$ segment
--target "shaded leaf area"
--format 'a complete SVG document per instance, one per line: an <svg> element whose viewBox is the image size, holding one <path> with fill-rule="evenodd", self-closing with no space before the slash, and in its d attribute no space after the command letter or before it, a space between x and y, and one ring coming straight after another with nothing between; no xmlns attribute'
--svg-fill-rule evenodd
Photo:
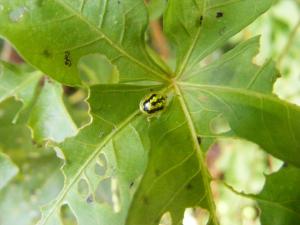
<svg viewBox="0 0 300 225"><path fill-rule="evenodd" d="M168 2L168 7L164 16L164 29L171 40L176 45L177 53L177 67L176 74L179 76L188 74L190 69L202 59L214 50L219 47L227 40L246 26L252 22L260 15L268 9L272 5L272 0L266 0L262 1L258 0L246 0L242 1L238 0L192 0L180 1L172 0Z"/></svg>
<svg viewBox="0 0 300 225"><path fill-rule="evenodd" d="M300 167L299 155L300 149L300 109L296 106L280 100L271 94L271 86L277 75L273 63L269 62L260 68L248 64L253 53L251 45L257 45L257 41L253 39L241 45L225 55L221 61L217 62L202 70L201 77L197 74L193 74L182 86L186 98L193 118L200 136L211 138L212 141L215 136L234 136L246 139L254 142L258 144L265 150L271 154L283 160ZM219 134L211 132L211 120L219 115L223 116L225 120L230 124L231 131ZM237 83L235 75L241 79ZM218 71L215 70L216 66L218 67ZM208 122L204 118L209 119Z"/></svg>
<svg viewBox="0 0 300 225"><path fill-rule="evenodd" d="M285 167L287 168L282 168L279 172L266 176L266 183L261 193L253 197L256 198L261 209L261 221L262 225L266 225L270 224L279 225L285 224L286 225L300 225L300 192L299 188L300 178L300 169L290 166Z"/></svg>
<svg viewBox="0 0 300 225"><path fill-rule="evenodd" d="M63 95L63 91L61 85L55 82L53 82L42 76L40 72L33 71L29 68L25 66L16 66L2 62L0 64L1 69L0 72L0 102L1 102L8 98L13 96L22 102L23 106L13 119L14 122L27 122L33 131L33 137L37 142L41 142L46 139L50 139L59 142L65 139L66 137L75 135L77 131L77 128L65 107L62 97Z"/></svg>
<svg viewBox="0 0 300 225"><path fill-rule="evenodd" d="M0 151L4 154L8 155L15 166L10 172L18 172L4 188L0 190L0 211L1 209L0 222L3 225L9 225L13 224L26 225L31 225L35 223L40 216L40 212L39 207L48 202L56 196L63 184L63 178L59 168L61 164L51 149L42 147L32 143L30 130L26 126L26 124L12 124L12 120L14 116L18 111L23 106L11 98L0 103L0 111L2 112L0 118ZM5 165L1 160L1 167ZM1 174L1 183L3 178ZM2 168L1 173L3 172Z"/></svg>
<svg viewBox="0 0 300 225"><path fill-rule="evenodd" d="M50 76L63 83L71 85L80 85L81 81L78 73L77 64L81 57L87 55L94 53L99 53L104 55L118 68L120 81L149 80L165 80L164 72L157 64L153 54L150 57L147 52L144 41L144 34L147 23L147 10L142 0L126 0L120 1L116 0L84 1L63 0L45 1L28 1L6 0L1 2L3 9L0 13L0 34L9 40L18 50L24 58Z"/></svg>
<svg viewBox="0 0 300 225"><path fill-rule="evenodd" d="M63 170L66 176L65 185L62 191L53 202L43 209L43 216L39 224L60 224L59 214L62 204L67 203L74 213L79 224L124 224L128 217L126 224L155 224L159 222L160 218L165 212L171 211L174 221L182 221L183 212L186 207L200 205L206 208L206 191L203 187L202 174L205 169L199 165L195 144L192 140L186 120L177 99L170 96L170 105L165 113L158 118L151 118L150 122L139 110L139 103L144 96L156 90L161 90L161 86L106 85L97 85L92 88L89 101L93 118L92 124L81 130L76 137L67 139L60 147L66 160ZM132 199L137 189L139 193ZM148 128L151 132L148 137ZM162 133L158 132L158 128Z"/></svg>

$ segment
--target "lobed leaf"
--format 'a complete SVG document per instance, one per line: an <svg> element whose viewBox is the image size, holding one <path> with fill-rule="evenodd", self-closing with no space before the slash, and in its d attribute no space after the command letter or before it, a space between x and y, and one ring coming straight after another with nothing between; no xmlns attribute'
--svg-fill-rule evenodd
<svg viewBox="0 0 300 225"><path fill-rule="evenodd" d="M24 225L31 225L35 223L40 214L39 207L54 198L61 187L63 182L63 178L59 170L60 163L52 150L34 144L31 140L31 133L27 126L23 123L13 124L11 123L16 113L20 110L21 104L11 98L5 101L0 103L0 110L2 113L0 117L0 149L3 153L9 157L9 164L12 166L7 174L15 174L6 185L0 191L0 211L1 209L0 221L1 225L9 225L13 224ZM9 169L4 165L9 165L1 160L0 172L2 182L6 181L7 176L2 176L4 171L3 168ZM4 160L8 160L6 156Z"/></svg>
<svg viewBox="0 0 300 225"><path fill-rule="evenodd" d="M5 0L0 3L4 7L0 12L0 34L7 38L18 50L26 60L53 78L63 83L71 85L80 85L81 81L78 73L77 64L82 57L94 53L104 54L111 62L117 66L119 73L120 82L143 80L158 80L162 81L166 79L164 70L159 67L153 58L148 55L144 41L144 34L147 23L147 11L142 0L102 0L98 1L48 0L36 0L32 1L18 0Z"/></svg>
<svg viewBox="0 0 300 225"><path fill-rule="evenodd" d="M168 2L168 7L164 16L164 29L171 41L175 44L177 52L177 66L176 73L178 77L189 73L189 70L195 66L198 62L217 48L219 47L227 40L253 21L270 7L273 1L269 0L259 1L261 0L214 0L190 0L180 1L172 0Z"/></svg>
<svg viewBox="0 0 300 225"><path fill-rule="evenodd" d="M283 168L278 172L267 176L265 185L261 193L255 196L262 211L261 214L261 219L262 225L272 224L277 225L296 225L300 224L300 194L298 185L300 181L300 173L299 168L288 166L287 168Z"/></svg>
<svg viewBox="0 0 300 225"><path fill-rule="evenodd" d="M14 121L23 120L28 121L29 126L33 129L33 137L37 142L41 142L46 139L50 139L58 142L62 141L67 137L75 135L77 131L77 128L65 107L62 97L63 93L61 85L57 83L50 81L43 77L41 73L35 71L25 66L17 66L2 62L0 64L1 68L0 75L0 103L10 97L15 97L23 103L23 105L19 112L15 116Z"/></svg>

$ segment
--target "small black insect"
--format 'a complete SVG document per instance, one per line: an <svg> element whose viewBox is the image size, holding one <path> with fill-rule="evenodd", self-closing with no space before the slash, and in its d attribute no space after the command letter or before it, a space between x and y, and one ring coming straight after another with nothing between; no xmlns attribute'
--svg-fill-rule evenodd
<svg viewBox="0 0 300 225"><path fill-rule="evenodd" d="M69 67L73 66L72 65L71 55L70 51L65 51L64 54L64 64Z"/></svg>
<svg viewBox="0 0 300 225"><path fill-rule="evenodd" d="M199 136L197 136L197 140L199 145L201 145L202 141L201 137Z"/></svg>
<svg viewBox="0 0 300 225"><path fill-rule="evenodd" d="M200 19L200 27L202 25L203 21L203 16L201 14Z"/></svg>
<svg viewBox="0 0 300 225"><path fill-rule="evenodd" d="M224 16L224 13L222 12L217 12L216 14L216 18L220 18Z"/></svg>

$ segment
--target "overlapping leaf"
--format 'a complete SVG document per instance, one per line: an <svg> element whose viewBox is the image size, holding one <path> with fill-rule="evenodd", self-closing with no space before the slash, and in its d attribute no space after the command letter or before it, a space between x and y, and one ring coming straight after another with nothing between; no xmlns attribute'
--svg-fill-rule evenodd
<svg viewBox="0 0 300 225"><path fill-rule="evenodd" d="M0 174L1 178L0 185L0 189L2 189L18 172L18 169L14 163L4 154L0 152Z"/></svg>
<svg viewBox="0 0 300 225"><path fill-rule="evenodd" d="M10 98L0 104L0 111L2 112L0 118L0 151L7 155L10 159L5 158L9 163L4 163L1 159L1 184L6 181L8 177L3 175L3 168L9 165L14 167L9 170L9 174L14 176L10 176L10 182L4 188L0 190L0 211L1 209L0 222L3 225L9 225L13 224L26 225L31 225L39 218L39 207L55 197L63 184L63 178L59 169L60 163L53 151L48 148L40 147L32 142L31 137L31 133L25 123L12 124L12 120L22 105L14 99Z"/></svg>
<svg viewBox="0 0 300 225"><path fill-rule="evenodd" d="M262 225L274 224L275 225L296 225L300 224L300 193L298 185L300 181L300 172L299 168L288 166L287 168L283 168L278 172L267 176L266 183L261 193L255 197L257 200L262 211L261 214L261 219Z"/></svg>
<svg viewBox="0 0 300 225"><path fill-rule="evenodd" d="M42 74L24 66L16 66L2 62L0 64L1 71L0 72L0 102L10 97L14 96L23 103L23 107L16 115L13 122L16 122L21 113L23 114L21 120L27 121L33 130L33 136L36 141L40 142L46 139L50 139L58 142L64 140L65 138L76 134L77 130L76 126L72 120L64 105L62 98L62 87L58 83L52 82L42 77Z"/></svg>
<svg viewBox="0 0 300 225"><path fill-rule="evenodd" d="M187 75L190 69L202 59L218 47L219 47L229 38L238 32L243 28L249 24L270 7L272 0L266 0L262 1L258 0L201 0L194 0L180 1L172 0L168 2L168 6L164 18L164 29L169 37L174 43L176 45L177 53L177 76Z"/></svg>

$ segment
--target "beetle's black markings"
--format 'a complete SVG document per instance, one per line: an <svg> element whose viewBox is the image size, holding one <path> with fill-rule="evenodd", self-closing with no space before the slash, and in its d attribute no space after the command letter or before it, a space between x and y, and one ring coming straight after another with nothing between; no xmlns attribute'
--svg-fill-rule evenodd
<svg viewBox="0 0 300 225"><path fill-rule="evenodd" d="M65 51L64 54L64 64L69 67L73 66L72 65L72 62L71 55L70 51Z"/></svg>
<svg viewBox="0 0 300 225"><path fill-rule="evenodd" d="M224 13L219 11L219 12L216 13L216 18L220 18L224 16Z"/></svg>
<svg viewBox="0 0 300 225"><path fill-rule="evenodd" d="M150 115L152 115L156 113L165 109L166 105L166 96L164 96L160 94L153 93L148 96L147 96L141 101L140 106L140 110L144 113Z"/></svg>

